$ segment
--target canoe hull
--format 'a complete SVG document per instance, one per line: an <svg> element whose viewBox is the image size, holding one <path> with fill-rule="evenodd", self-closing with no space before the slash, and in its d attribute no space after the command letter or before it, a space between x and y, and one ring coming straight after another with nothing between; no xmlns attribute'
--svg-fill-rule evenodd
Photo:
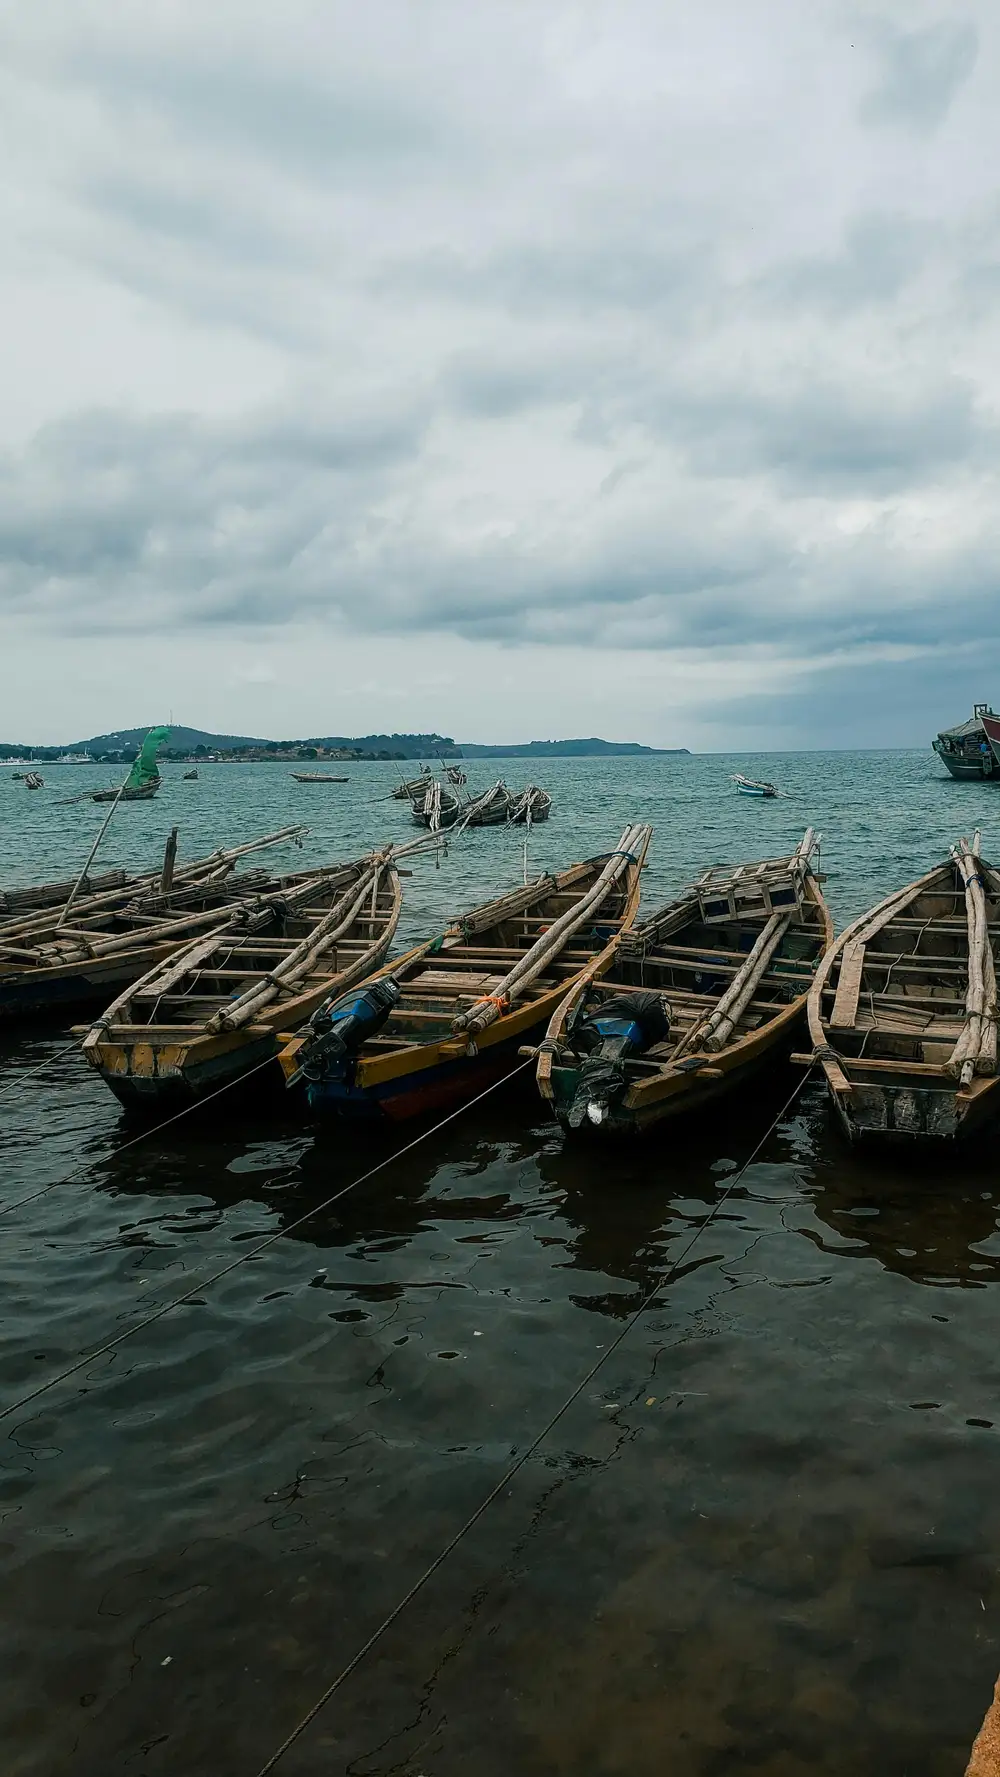
<svg viewBox="0 0 1000 1777"><path fill-rule="evenodd" d="M684 1118L735 1092L761 1075L771 1066L787 1060L792 1046L793 1029L804 1021L804 998L793 1019L783 1021L782 1027L756 1050L741 1057L736 1064L720 1070L722 1078L694 1070L672 1082L674 1089L656 1095L630 1091L623 1102L611 1106L605 1121L596 1126L587 1121L584 1132L588 1135L638 1136L664 1122ZM553 1094L551 1110L567 1134L577 1134L569 1126L568 1118L579 1080L578 1069L553 1066L551 1076Z"/></svg>
<svg viewBox="0 0 1000 1777"><path fill-rule="evenodd" d="M1000 1112L1000 1081L982 1082L984 1088L970 1097L956 1091L920 1089L909 1083L892 1086L854 1084L849 1095L831 1089L830 1095L841 1130L854 1146L883 1146L913 1149L914 1145L942 1147L974 1139L994 1125Z"/></svg>
<svg viewBox="0 0 1000 1777"><path fill-rule="evenodd" d="M214 1054L192 1058L180 1044L173 1049L163 1044L134 1045L132 1049L120 1049L121 1067L106 1056L100 1070L102 1079L125 1109L135 1112L168 1111L186 1107L224 1087L228 1087L269 1059L276 1061L281 1046L274 1031L254 1037L242 1035L242 1040ZM137 1070L135 1049L142 1048L146 1071ZM282 1083L280 1069L275 1067L273 1085L279 1090ZM262 1071L254 1080L255 1089L265 1078Z"/></svg>
<svg viewBox="0 0 1000 1777"><path fill-rule="evenodd" d="M21 1018L44 1018L106 1004L110 994L138 980L153 966L168 957L174 946L166 944L102 961L96 960L49 970L27 970L20 972L0 973L0 1022Z"/></svg>
<svg viewBox="0 0 1000 1777"><path fill-rule="evenodd" d="M516 1063L518 1046L522 1040L542 1034L544 1018L529 1029L472 1056L437 1063L426 1068L380 1084L358 1088L330 1079L306 1086L308 1106L315 1114L355 1123L372 1124L398 1123L455 1108L489 1085L505 1077Z"/></svg>

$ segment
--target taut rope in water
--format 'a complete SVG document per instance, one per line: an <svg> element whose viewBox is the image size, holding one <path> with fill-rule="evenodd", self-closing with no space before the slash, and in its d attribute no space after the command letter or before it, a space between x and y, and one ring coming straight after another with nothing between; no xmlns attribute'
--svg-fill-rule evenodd
<svg viewBox="0 0 1000 1777"><path fill-rule="evenodd" d="M736 1187L793 1104L814 1070L807 1070L742 1167L732 1177L703 1223L697 1228L664 1277L649 1290L618 1335L584 1375L558 1408L453 1536L342 1669L255 1775L267 1777L287 1752L443 1564L526 1463L611 1356L617 1350L653 1302L678 1273L700 1236L711 1226Z"/></svg>

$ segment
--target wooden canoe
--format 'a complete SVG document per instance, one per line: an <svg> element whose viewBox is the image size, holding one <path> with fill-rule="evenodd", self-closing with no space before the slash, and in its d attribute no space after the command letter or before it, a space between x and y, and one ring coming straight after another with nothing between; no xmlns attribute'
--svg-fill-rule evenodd
<svg viewBox="0 0 1000 1777"><path fill-rule="evenodd" d="M94 1024L83 1041L83 1053L123 1104L136 1109L193 1099L233 1081L279 1051L278 1034L296 1030L331 994L338 994L379 967L395 934L401 907L400 877L389 851L283 879L279 892L256 900L248 922L238 920L188 944L127 989Z"/></svg>
<svg viewBox="0 0 1000 1777"><path fill-rule="evenodd" d="M414 797L411 801L411 815L415 822L433 831L453 825L463 812L463 806L458 796L436 781L431 783L425 792Z"/></svg>
<svg viewBox="0 0 1000 1777"><path fill-rule="evenodd" d="M401 989L398 1004L381 1030L348 1058L328 1064L322 1059L321 1011L314 1025L282 1050L281 1063L290 1083L303 1077L310 1108L351 1120L397 1121L454 1106L511 1069L519 1043L542 1029L570 985L596 958L610 954L635 917L651 828L631 825L616 851L576 864L556 876L546 875L459 918L438 938L415 949L374 976L375 981L391 976Z"/></svg>
<svg viewBox="0 0 1000 1777"><path fill-rule="evenodd" d="M144 784L123 789L112 788L91 793L90 799L97 803L141 801L149 801L154 797L161 786L162 780L158 777Z"/></svg>
<svg viewBox="0 0 1000 1777"><path fill-rule="evenodd" d="M816 965L833 941L832 921L808 861L816 841L810 830L793 856L747 864L735 870L710 869L677 900L628 933L609 962L600 958L563 999L552 1017L538 1056L535 1081L562 1125L631 1135L721 1097L787 1050L804 1008ZM665 999L670 1029L659 1014L658 1040L623 1050L602 1080L593 1037L604 1007L638 1005L641 993Z"/></svg>
<svg viewBox="0 0 1000 1777"><path fill-rule="evenodd" d="M531 785L511 799L511 804L507 819L512 824L526 824L531 825L546 821L551 813L552 799L548 793L537 786Z"/></svg>
<svg viewBox="0 0 1000 1777"><path fill-rule="evenodd" d="M233 874L240 858L295 838L309 830L298 826L213 854L177 869L168 884L163 870L79 897L71 903L65 896L61 906L26 909L0 922L0 1019L37 1016L104 1003L124 984L136 980L192 936L224 921L230 908L272 887L278 879L262 870Z"/></svg>
<svg viewBox="0 0 1000 1777"><path fill-rule="evenodd" d="M813 1058L820 1060L839 1121L851 1140L907 1143L949 1140L973 1135L1000 1110L996 1064L995 984L985 1029L992 1029L993 1059L987 1054L963 1068L955 1053L970 1027L970 962L975 894L980 889L991 964L1000 949L1000 874L972 852L976 863L974 884L965 886L960 852L876 905L850 924L821 964L809 996L808 1015Z"/></svg>

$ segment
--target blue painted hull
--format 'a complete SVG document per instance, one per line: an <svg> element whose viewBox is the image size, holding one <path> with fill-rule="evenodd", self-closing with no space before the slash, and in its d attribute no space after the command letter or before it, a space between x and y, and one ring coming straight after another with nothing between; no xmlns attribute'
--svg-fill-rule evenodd
<svg viewBox="0 0 1000 1777"><path fill-rule="evenodd" d="M309 1108L317 1114L360 1123L398 1122L456 1107L510 1072L517 1060L517 1049L522 1042L537 1040L545 1025L545 1021L479 1053L437 1064L361 1090L341 1080L331 1079L306 1085Z"/></svg>

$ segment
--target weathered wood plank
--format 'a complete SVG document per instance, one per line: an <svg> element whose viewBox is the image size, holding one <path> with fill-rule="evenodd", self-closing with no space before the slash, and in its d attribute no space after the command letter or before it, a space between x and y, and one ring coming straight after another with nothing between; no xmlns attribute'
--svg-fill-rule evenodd
<svg viewBox="0 0 1000 1777"><path fill-rule="evenodd" d="M865 944L861 941L855 941L846 946L843 954L834 1004L830 1019L830 1026L834 1029L848 1029L853 1027L858 1007L865 956Z"/></svg>

